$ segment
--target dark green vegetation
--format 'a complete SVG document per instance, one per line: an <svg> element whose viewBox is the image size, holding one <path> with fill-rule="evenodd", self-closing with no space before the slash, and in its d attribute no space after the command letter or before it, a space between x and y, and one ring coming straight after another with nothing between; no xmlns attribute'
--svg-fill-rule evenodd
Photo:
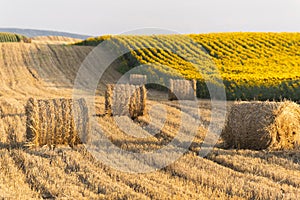
<svg viewBox="0 0 300 200"><path fill-rule="evenodd" d="M22 35L10 33L0 33L0 42L21 42L30 43L31 41L31 39L26 37Z"/></svg>

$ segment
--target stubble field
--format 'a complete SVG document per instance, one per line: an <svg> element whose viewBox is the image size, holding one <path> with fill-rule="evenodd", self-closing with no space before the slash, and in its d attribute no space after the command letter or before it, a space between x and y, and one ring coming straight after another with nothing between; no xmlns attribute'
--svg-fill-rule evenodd
<svg viewBox="0 0 300 200"><path fill-rule="evenodd" d="M209 100L199 100L199 109L191 108L181 109L177 102L168 102L163 93L149 91L149 100L146 105L156 117L157 121L164 121L165 116L160 113L159 108L167 109L167 118L160 132L152 137L144 138L137 138L127 135L119 129L115 123L114 118L104 115L104 96L96 97L96 105L97 115L93 116L99 123L105 135L117 146L125 150L136 152L145 152L160 149L172 140L181 125L180 116L187 115L191 118L199 112L201 116L201 125L189 150L174 163L164 168L151 173L143 174L133 174L118 171L96 159L81 145L74 148L59 146L54 150L50 150L47 146L39 148L28 148L24 147L26 127L25 105L28 98L33 97L44 99L65 97L69 99L72 95L72 85L80 64L92 49L92 47L76 46L68 46L57 44L44 44L40 41L32 44L18 43L0 43L0 109L1 113L0 124L0 196L4 199L39 199L43 198L54 199L299 199L300 193L300 156L299 151L278 151L274 152L260 151L223 149L221 139L216 147L206 158L201 158L197 154L206 134L210 120L211 106ZM103 87L104 83L122 76L112 68L99 87ZM142 126L150 123L151 118L146 115L135 120L135 124ZM121 158L123 163L135 164L131 158Z"/></svg>

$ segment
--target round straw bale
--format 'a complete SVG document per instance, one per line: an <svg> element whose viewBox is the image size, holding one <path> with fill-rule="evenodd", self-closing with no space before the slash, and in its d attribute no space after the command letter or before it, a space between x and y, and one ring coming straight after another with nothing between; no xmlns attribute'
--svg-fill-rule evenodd
<svg viewBox="0 0 300 200"><path fill-rule="evenodd" d="M75 124L75 120L74 111L73 107L74 105L73 101L70 99L68 99L69 113L69 117L70 125L69 132L68 145L72 147L81 143L81 141L78 134L77 130L78 130L76 125L80 125L79 124ZM82 128L78 126L78 127L82 132ZM82 115L78 116L81 117L81 116ZM77 102L76 103L77 105Z"/></svg>
<svg viewBox="0 0 300 200"><path fill-rule="evenodd" d="M189 81L191 80L174 79L170 79L169 82L169 95L168 99L171 100L179 100L177 99L184 100L194 100L196 96L196 81L194 80Z"/></svg>
<svg viewBox="0 0 300 200"><path fill-rule="evenodd" d="M70 111L69 112L70 106L68 105L68 101L65 99L61 99L62 116L62 124L63 122L62 131L62 144L67 145L68 145L69 142L68 141L70 137L70 126L71 122L72 121L68 120Z"/></svg>
<svg viewBox="0 0 300 200"><path fill-rule="evenodd" d="M144 115L146 107L146 103L147 93L146 89L144 85L140 86L136 85L122 84L119 84L115 85L107 85L107 89L105 97L105 109L106 114L110 115L119 116L128 116L134 119L135 118Z"/></svg>
<svg viewBox="0 0 300 200"><path fill-rule="evenodd" d="M48 123L46 105L45 101L48 101L46 100L38 100L39 116L39 120L38 129L40 137L39 138L39 145L42 146L46 144L47 144L47 125Z"/></svg>
<svg viewBox="0 0 300 200"><path fill-rule="evenodd" d="M142 116L145 114L146 108L147 92L146 88L147 87L143 86L141 87L140 88L140 96L141 94L140 99L141 105L139 106L141 106L139 115Z"/></svg>
<svg viewBox="0 0 300 200"><path fill-rule="evenodd" d="M41 100L37 100L30 98L27 103L26 108L26 135L28 146L42 146L47 145L50 147L54 147L59 144L62 145L68 145L72 147L81 143L88 140L89 127L88 110L87 105L84 99L80 99L74 102L72 99L63 99ZM78 120L78 123L75 123L75 120ZM75 118L75 114L79 116ZM84 137L80 137L82 134ZM76 113L73 111L76 110ZM78 108L77 110L76 105Z"/></svg>
<svg viewBox="0 0 300 200"><path fill-rule="evenodd" d="M145 85L147 82L147 77L146 75L138 74L130 74L130 84L135 85Z"/></svg>
<svg viewBox="0 0 300 200"><path fill-rule="evenodd" d="M79 135L82 142L86 144L87 143L89 142L89 133L90 129L89 124L89 120L88 107L85 99L80 98L78 101L74 102L74 108L75 108L74 112L78 112L76 114L80 116L77 116L77 121L76 123L78 135ZM79 139L78 137L77 140ZM78 144L78 141L77 142Z"/></svg>
<svg viewBox="0 0 300 200"><path fill-rule="evenodd" d="M113 87L115 87L111 84L107 84L106 86L107 88L105 94L105 111L107 115L112 115L112 107L113 91Z"/></svg>
<svg viewBox="0 0 300 200"><path fill-rule="evenodd" d="M196 95L197 89L197 81L193 79L194 80L191 80L192 87L193 89L194 97L196 97L197 93Z"/></svg>
<svg viewBox="0 0 300 200"><path fill-rule="evenodd" d="M290 149L300 145L300 107L295 103L288 101L283 102L236 102L232 107L227 117L226 125L221 135L225 143L228 147L259 150L264 149Z"/></svg>
<svg viewBox="0 0 300 200"><path fill-rule="evenodd" d="M30 98L27 103L25 107L25 113L27 117L26 122L26 135L27 141L25 142L30 142L35 146L39 146L39 109L37 100Z"/></svg>
<svg viewBox="0 0 300 200"><path fill-rule="evenodd" d="M62 114L61 99L53 99L54 115L54 120L55 124L54 126L53 143L54 147L59 144L62 144L63 132L63 123Z"/></svg>
<svg viewBox="0 0 300 200"><path fill-rule="evenodd" d="M53 136L55 135L54 131L55 123L55 114L54 110L53 101L51 100L47 100L49 101L45 101L45 105L47 116L47 120L46 135L46 142L50 149L52 147L50 146L54 144L54 142L55 138Z"/></svg>
<svg viewBox="0 0 300 200"><path fill-rule="evenodd" d="M173 100L177 100L177 98L173 92L174 90L174 86L173 79L170 79L169 82L168 99L171 101Z"/></svg>
<svg viewBox="0 0 300 200"><path fill-rule="evenodd" d="M132 118L136 118L137 117L139 113L138 114L138 109L140 98L139 99L140 94L140 90L138 88L137 90L133 92L133 93L130 97L129 109L129 113Z"/></svg>

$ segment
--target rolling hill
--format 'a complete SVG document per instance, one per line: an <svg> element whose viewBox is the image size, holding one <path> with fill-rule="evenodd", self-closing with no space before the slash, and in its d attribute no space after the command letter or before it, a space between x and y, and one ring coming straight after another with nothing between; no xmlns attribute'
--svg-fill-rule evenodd
<svg viewBox="0 0 300 200"><path fill-rule="evenodd" d="M28 29L10 28L0 28L0 32L4 32L20 34L29 37L46 36L60 36L73 38L82 39L86 39L91 36L76 34L71 33L54 31L44 30Z"/></svg>
<svg viewBox="0 0 300 200"><path fill-rule="evenodd" d="M178 74L187 79L198 79L198 96L204 98L209 98L209 94L205 85L204 80L208 82L212 79L212 84L217 84L220 82L214 78L214 75L219 73L226 89L227 98L232 100L237 99L249 100L252 99L264 100L271 99L281 99L286 98L294 100L299 100L300 94L300 33L217 33L215 34L168 35L138 36L105 36L94 38L90 38L82 42L77 45L95 46L105 41L111 45L110 49L114 49L116 54L118 49L129 49L130 53L124 56L124 65L120 67L120 71L124 72L129 70L136 66L143 64L147 64L164 73L178 76Z"/></svg>
<svg viewBox="0 0 300 200"><path fill-rule="evenodd" d="M148 101L147 106L155 116L156 120L164 121L165 117L164 113L154 107L166 108L168 116L163 127L157 134L147 138L138 138L125 134L117 125L113 117L104 116L104 95L96 95L96 105L97 115L92 117L98 121L104 134L118 147L129 152L151 152L164 147L174 138L181 125L181 115L193 119L192 113L201 113L202 126L200 126L191 148L174 163L168 166L150 173L133 174L119 171L95 158L82 146L72 148L65 146L59 146L54 150L50 150L46 147L36 148L28 148L24 146L26 139L26 118L24 106L29 97L44 99L53 98L67 98L72 96L73 83L77 72L85 57L93 50L94 46L81 46L43 43L41 38L40 43L0 43L0 181L0 197L4 199L223 199L300 199L300 163L299 150L291 151L278 151L274 152L224 149L218 146L205 158L199 157L197 154L208 130L208 125L211 119L211 101L199 100L199 108L189 107L182 109L177 102L170 102L163 98L161 93L155 96L155 91L149 90L149 96L155 97ZM167 63L165 57L170 57L170 67L179 62L174 59L175 55L169 52L161 52L161 59L157 59L155 52L150 49L139 55L133 53L127 58L136 58L133 63L139 58L143 60L152 59ZM120 70L117 65L109 69L106 73L106 80L101 80L99 88L104 88L105 82L113 82L119 79L121 75L117 70L121 71L133 66L124 64ZM180 52L184 49L192 55L200 50L180 47L182 42L176 39L175 45ZM137 119L134 123L141 126L151 123L151 118L144 116ZM128 167L135 164L135 159L131 157L123 158L117 162L126 163ZM117 44L122 40L126 44L136 44L135 39L129 43L129 37L111 39ZM167 36L153 40L157 45L166 44ZM184 67L185 62L176 57L180 62L180 67ZM148 40L144 38L139 39L139 45ZM171 38L168 44L172 45L175 39Z"/></svg>
<svg viewBox="0 0 300 200"><path fill-rule="evenodd" d="M0 41L1 43L8 42L25 42L30 43L30 39L25 36L17 34L3 32L2 34L0 31Z"/></svg>

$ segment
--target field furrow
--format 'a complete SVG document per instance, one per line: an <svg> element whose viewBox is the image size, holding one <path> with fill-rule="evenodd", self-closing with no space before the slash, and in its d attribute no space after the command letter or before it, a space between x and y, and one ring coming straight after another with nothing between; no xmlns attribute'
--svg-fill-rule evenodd
<svg viewBox="0 0 300 200"><path fill-rule="evenodd" d="M36 191L32 190L31 186L27 181L26 175L22 173L22 169L21 169L15 165L14 161L10 156L10 152L4 149L1 149L0 152L0 183L1 181L0 190L0 198L5 199L34 199L32 198L38 199L40 198L40 194Z"/></svg>
<svg viewBox="0 0 300 200"><path fill-rule="evenodd" d="M43 198L80 198L84 199L97 198L101 198L101 194L96 194L88 189L86 187L83 183L78 180L78 176L71 171L73 170L69 170L68 166L50 152L49 154L41 152L36 152L30 151L26 152L19 150L14 150L10 153L16 165L17 166L22 169L23 173L26 177L26 181L34 191L38 191Z"/></svg>
<svg viewBox="0 0 300 200"><path fill-rule="evenodd" d="M164 172L159 170L155 172L144 174L132 174L118 171L112 168L101 163L101 160L95 160L93 156L86 152L87 151L82 149L78 151L87 159L90 160L91 164L95 166L97 171L96 172L100 171L101 174L103 171L112 179L127 185L134 190L134 191L145 195L152 199L211 199L211 197L218 199L227 199L230 197L223 192L218 193L214 193L210 188L204 187L193 182L188 180L184 180L169 173ZM127 162L131 162L129 159Z"/></svg>
<svg viewBox="0 0 300 200"><path fill-rule="evenodd" d="M235 155L237 156L223 155L215 155L213 154L209 156L209 159L217 163L226 167L228 167L236 171L243 173L247 173L268 178L279 184L285 184L290 185L294 187L299 188L300 184L300 173L299 171L289 170L283 167L270 164L263 160L258 158L252 158L241 156Z"/></svg>
<svg viewBox="0 0 300 200"><path fill-rule="evenodd" d="M62 160L66 163L67 167L70 171L74 171L79 178L82 183L86 185L86 187L96 193L100 193L104 195L108 199L116 199L114 198L123 199L149 199L141 193L136 192L131 188L120 181L113 179L108 175L105 172L102 168L96 166L92 163L84 156L77 151L70 150L66 150L60 155Z"/></svg>
<svg viewBox="0 0 300 200"><path fill-rule="evenodd" d="M180 177L182 177L188 180L192 180L196 183L206 186L215 190L219 190L225 192L229 195L236 195L244 198L251 199L280 199L284 197L288 199L295 199L299 196L300 192L299 188L296 188L286 184L277 183L267 178L258 176L254 174L243 173L235 171L229 168L225 167L206 159L201 158L192 154L188 154L180 159L170 166L165 169Z"/></svg>

